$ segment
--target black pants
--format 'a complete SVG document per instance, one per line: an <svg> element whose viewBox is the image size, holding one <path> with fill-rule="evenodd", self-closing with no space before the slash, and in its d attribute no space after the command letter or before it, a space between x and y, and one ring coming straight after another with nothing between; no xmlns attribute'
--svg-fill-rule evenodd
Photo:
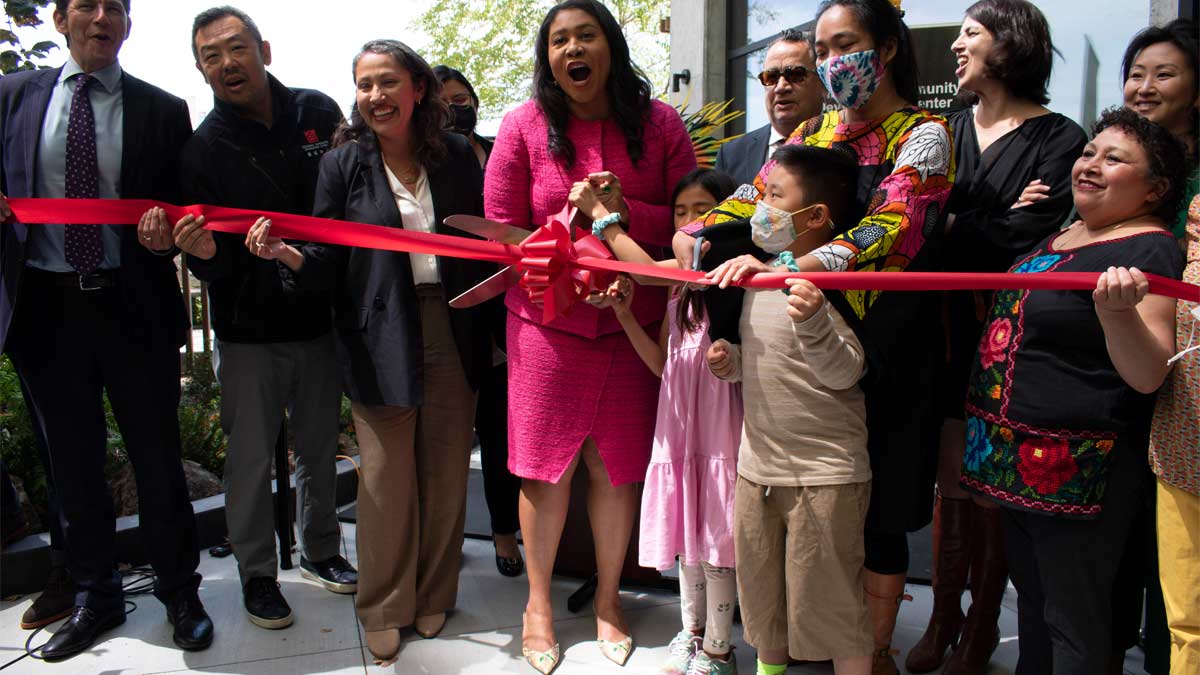
<svg viewBox="0 0 1200 675"><path fill-rule="evenodd" d="M114 508L104 477L107 435L102 395L107 392L138 486L140 529L148 558L157 575L155 595L165 602L178 592L196 589L199 585L197 533L182 468L177 411L180 397L178 348L172 344L151 344L133 322L117 288L88 291L56 285L46 274L27 271L7 347L18 373L28 389L34 421L44 435L59 504L70 573L79 587L76 603L101 611L122 606L121 578L116 571Z"/></svg>
<svg viewBox="0 0 1200 675"><path fill-rule="evenodd" d="M518 502L521 480L509 472L507 467L508 453L507 414L507 363L495 366L482 378L475 420L475 425L481 449L481 459L485 496L491 518L491 527L494 534L513 534L519 529Z"/></svg>
<svg viewBox="0 0 1200 675"><path fill-rule="evenodd" d="M1019 656L1015 675L1094 675L1106 671L1112 650L1112 590L1125 542L1145 489L1138 457L1130 448L1118 445L1103 501L1103 513L1095 520L1074 520L1005 508L1005 546L1011 577L1018 592Z"/></svg>

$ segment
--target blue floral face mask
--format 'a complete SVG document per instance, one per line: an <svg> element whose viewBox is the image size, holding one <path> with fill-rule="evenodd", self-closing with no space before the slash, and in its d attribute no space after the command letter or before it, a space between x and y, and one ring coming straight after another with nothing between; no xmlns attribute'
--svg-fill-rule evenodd
<svg viewBox="0 0 1200 675"><path fill-rule="evenodd" d="M877 50L871 49L843 55L830 57L817 66L817 74L830 96L842 107L848 109L858 109L865 105L876 90L884 74L884 68Z"/></svg>

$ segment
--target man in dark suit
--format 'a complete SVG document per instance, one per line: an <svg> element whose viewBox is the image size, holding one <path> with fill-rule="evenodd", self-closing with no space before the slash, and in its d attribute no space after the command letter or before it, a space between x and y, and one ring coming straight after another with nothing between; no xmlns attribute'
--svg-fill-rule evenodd
<svg viewBox="0 0 1200 675"><path fill-rule="evenodd" d="M0 342L29 390L34 420L44 433L58 495L70 571L78 586L75 611L42 649L46 659L63 659L89 648L99 634L126 621L114 544L115 518L104 475L107 442L103 396L106 392L138 483L140 528L148 557L156 575L155 594L165 605L176 645L192 651L210 646L214 628L199 599L197 531L181 464L177 410L180 396L179 350L188 324L175 271L170 227L161 208L145 213L138 227L4 224L0 232ZM19 73L0 78L0 127L2 134L0 190L13 197L80 198L146 198L175 202L179 195L179 154L191 131L185 102L122 71L117 56L130 27L129 0L56 0L53 16L56 29L66 37L71 57L62 68ZM0 219L11 220L11 210L0 196Z"/></svg>
<svg viewBox="0 0 1200 675"><path fill-rule="evenodd" d="M227 526L243 589L243 604L251 623L273 630L291 625L293 614L277 583L278 560L272 518L271 468L275 444L286 407L294 437L302 575L337 593L354 593L358 574L339 553L341 541L336 509L336 460L341 398L332 330L330 292L306 292L284 287L280 263L255 257L244 245L244 235L212 232L188 215L175 228L175 243L188 254L190 269L209 285L217 342L213 361L222 392L221 418L228 444L224 476ZM272 52L250 16L226 5L202 11L193 21L193 49L197 67L214 92L214 107L182 151L182 182L186 202L307 215L311 214L319 163L342 116L337 103L318 91L288 88L266 72Z"/></svg>
<svg viewBox="0 0 1200 675"><path fill-rule="evenodd" d="M788 28L769 45L759 79L764 88L768 124L722 146L715 160L715 168L729 173L741 184L752 183L755 177L777 147L783 143L800 123L820 113L825 94L823 87L815 72L816 64L811 38L801 31Z"/></svg>

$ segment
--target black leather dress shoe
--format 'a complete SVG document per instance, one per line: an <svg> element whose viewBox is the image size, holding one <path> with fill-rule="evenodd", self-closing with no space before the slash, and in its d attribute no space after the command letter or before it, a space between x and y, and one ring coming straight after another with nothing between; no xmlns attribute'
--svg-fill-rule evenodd
<svg viewBox="0 0 1200 675"><path fill-rule="evenodd" d="M167 620L174 626L173 641L182 649L189 651L196 651L208 648L213 640L213 624L194 590L178 592L166 605Z"/></svg>
<svg viewBox="0 0 1200 675"><path fill-rule="evenodd" d="M322 561L310 561L302 556L300 562L301 573L302 577L319 583L331 592L343 594L355 593L357 589L357 572L344 557L338 555Z"/></svg>
<svg viewBox="0 0 1200 675"><path fill-rule="evenodd" d="M58 629L42 649L42 657L49 661L66 659L90 648L100 634L125 622L126 617L123 606L99 613L85 606L76 606L68 620Z"/></svg>

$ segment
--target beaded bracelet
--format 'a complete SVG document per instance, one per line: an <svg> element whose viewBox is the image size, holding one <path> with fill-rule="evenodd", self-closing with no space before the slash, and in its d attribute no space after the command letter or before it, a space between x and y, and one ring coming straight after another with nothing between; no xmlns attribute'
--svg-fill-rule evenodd
<svg viewBox="0 0 1200 675"><path fill-rule="evenodd" d="M610 213L595 220L592 225L592 235L603 240L603 232L607 227L620 221L620 213Z"/></svg>

